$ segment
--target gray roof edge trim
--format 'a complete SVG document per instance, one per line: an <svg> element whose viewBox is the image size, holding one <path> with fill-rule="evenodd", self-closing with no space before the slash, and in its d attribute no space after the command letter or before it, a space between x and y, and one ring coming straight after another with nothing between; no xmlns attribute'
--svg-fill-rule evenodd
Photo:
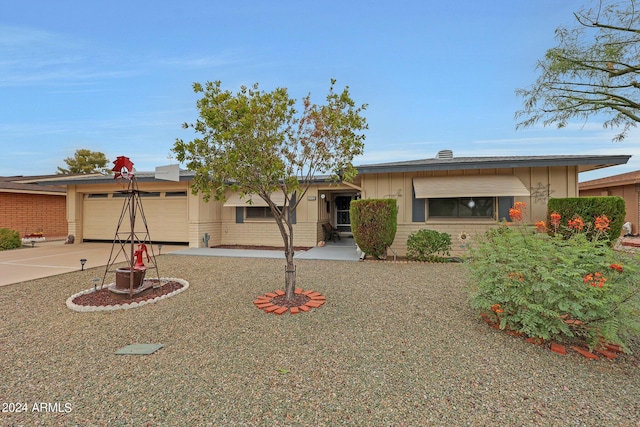
<svg viewBox="0 0 640 427"><path fill-rule="evenodd" d="M44 186L50 186L55 185L59 186L74 185L103 184L109 184L118 181L111 176L102 176L104 177L85 178L87 177L72 178L65 180L60 180L53 182L54 181L40 182L37 184ZM331 182L330 176L326 175L314 176L310 181L311 185L327 183ZM146 176L136 176L137 181L142 183L149 182L172 182L170 181L158 179L153 176L148 175ZM195 173L188 171L181 171L180 182L189 182L194 180Z"/></svg>
<svg viewBox="0 0 640 427"><path fill-rule="evenodd" d="M626 164L632 155L610 155L608 156L591 156L569 157L531 158L522 157L522 159L512 158L484 160L481 158L472 161L458 162L452 161L434 162L419 164L414 163L410 164L388 164L357 166L358 174L423 171L440 170L463 170L505 168L561 166L600 165L612 166Z"/></svg>
<svg viewBox="0 0 640 427"><path fill-rule="evenodd" d="M107 184L119 181L111 176L103 176L105 177L85 178L80 177L75 179L71 178L66 180L50 181L39 182L38 184L45 186L56 185L60 186L69 185L102 184ZM161 181L172 182L165 180L157 179L152 176L136 176L136 180L139 182L163 182ZM181 173L179 182L192 181L194 175L190 174L183 174Z"/></svg>

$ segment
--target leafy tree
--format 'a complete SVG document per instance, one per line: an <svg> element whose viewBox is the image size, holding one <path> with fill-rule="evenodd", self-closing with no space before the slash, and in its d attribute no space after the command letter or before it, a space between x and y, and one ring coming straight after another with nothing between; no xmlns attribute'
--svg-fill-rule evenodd
<svg viewBox="0 0 640 427"><path fill-rule="evenodd" d="M257 83L250 88L242 86L236 94L221 88L221 82L194 83L192 90L203 97L196 102L200 117L194 124L183 123L183 128L191 128L201 136L188 142L177 139L173 148L178 160L186 163L187 168L195 172L192 188L193 192L201 192L206 199L224 200L228 190L244 195L257 195L268 204L283 240L286 260L285 290L287 299L294 298L295 276L292 214L318 174L328 174L333 181L350 180L357 174L351 160L363 152L365 136L357 132L367 128L366 120L361 115L367 105L357 107L351 97L347 87L340 93L334 92L335 80L332 79L325 105L312 104L309 94L302 99L302 112L295 110L296 100L289 97L287 89L278 88L270 92L261 91ZM277 206L271 198L274 192L284 193L284 206Z"/></svg>
<svg viewBox="0 0 640 427"><path fill-rule="evenodd" d="M614 141L622 141L631 127L635 127L640 118L640 83L638 79L640 72L640 11L634 0L618 0L612 1L600 0L596 7L573 13L578 25L574 28L559 27L556 31L557 46L547 51L545 57L536 64L540 74L533 86L515 92L524 99L524 108L516 113L517 128L529 127L541 121L545 126L555 124L559 128L565 127L570 119L586 120L594 116L605 117L604 128L622 128L621 132L615 136Z"/></svg>
<svg viewBox="0 0 640 427"><path fill-rule="evenodd" d="M68 168L57 167L57 174L65 174L74 173L81 174L104 173L110 173L110 170L106 167L108 162L109 162L104 153L100 152L94 152L87 149L77 149L73 157L69 157L64 160Z"/></svg>

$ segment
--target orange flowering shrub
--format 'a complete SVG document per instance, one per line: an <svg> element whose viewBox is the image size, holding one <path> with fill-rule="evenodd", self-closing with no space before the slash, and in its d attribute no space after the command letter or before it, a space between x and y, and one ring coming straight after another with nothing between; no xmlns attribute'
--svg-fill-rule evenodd
<svg viewBox="0 0 640 427"><path fill-rule="evenodd" d="M607 217L603 215L595 219L592 227L596 229L595 237L588 237L589 225L579 216L574 216L565 231L572 231L567 235L560 234L561 216L555 212L550 215L550 225L555 233L533 233L520 222L524 205L512 207L512 219L518 219L515 227L499 227L475 238L475 245L471 248L468 266L470 275L469 288L471 306L483 313L493 313L501 328L520 332L529 337L560 341L582 338L593 348L606 343L617 344L628 350L625 343L632 337L640 335L640 259L629 254L613 251L606 239L600 239L598 234L608 226ZM542 229L545 223L539 220L535 228Z"/></svg>

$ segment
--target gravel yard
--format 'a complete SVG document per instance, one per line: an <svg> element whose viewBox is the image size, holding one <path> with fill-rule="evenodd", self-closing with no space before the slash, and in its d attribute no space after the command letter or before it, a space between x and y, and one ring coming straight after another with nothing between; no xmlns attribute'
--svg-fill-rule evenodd
<svg viewBox="0 0 640 427"><path fill-rule="evenodd" d="M501 425L636 426L640 416L640 342L633 343L634 355L590 361L572 352L565 357L488 327L466 304L464 265L458 264L431 264L376 262L297 261L298 287L320 291L328 303L307 313L278 316L256 309L253 298L284 286L284 260L163 255L157 258L161 277L180 277L190 282L189 290L170 299L135 309L80 314L65 307L67 297L92 286L91 278L102 275L102 267L0 288L0 425L5 426L238 426L350 426ZM165 347L148 356L114 355L115 350L133 343L161 343ZM9 412L17 403L26 412Z"/></svg>

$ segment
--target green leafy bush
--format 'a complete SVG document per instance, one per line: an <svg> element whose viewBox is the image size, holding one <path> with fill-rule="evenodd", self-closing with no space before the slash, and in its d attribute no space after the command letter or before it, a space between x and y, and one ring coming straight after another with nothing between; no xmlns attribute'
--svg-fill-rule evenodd
<svg viewBox="0 0 640 427"><path fill-rule="evenodd" d="M376 258L385 259L388 249L394 241L397 228L397 219L398 207L395 199L363 199L351 201L350 212L351 226L355 242L363 252Z"/></svg>
<svg viewBox="0 0 640 427"><path fill-rule="evenodd" d="M572 234L572 230L568 226L568 222L576 217L581 218L586 225L585 231L590 238L595 230L593 225L596 218L605 215L610 221L609 227L606 233L611 246L620 236L625 219L626 212L625 203L623 197L606 196L608 197L589 197L567 198L550 199L548 203L548 215L547 222L551 223L550 214L555 213L560 214L561 218L561 232L567 238Z"/></svg>
<svg viewBox="0 0 640 427"><path fill-rule="evenodd" d="M449 256L451 247L451 236L447 233L441 233L434 230L423 229L409 235L407 242L407 258L411 260L437 262L441 262L445 260L441 255Z"/></svg>
<svg viewBox="0 0 640 427"><path fill-rule="evenodd" d="M469 274L470 302L472 307L494 318L501 328L518 331L529 337L561 341L584 340L592 349L604 344L618 344L628 351L625 343L633 336L640 334L640 287L638 279L639 257L613 251L604 240L589 236L583 232L574 232L567 239L559 233L554 236L544 232L536 233L516 222L516 227L503 227L489 231L477 239L470 252Z"/></svg>
<svg viewBox="0 0 640 427"><path fill-rule="evenodd" d="M6 228L0 228L0 250L6 250L18 248L22 246L22 241L20 237L19 232Z"/></svg>

